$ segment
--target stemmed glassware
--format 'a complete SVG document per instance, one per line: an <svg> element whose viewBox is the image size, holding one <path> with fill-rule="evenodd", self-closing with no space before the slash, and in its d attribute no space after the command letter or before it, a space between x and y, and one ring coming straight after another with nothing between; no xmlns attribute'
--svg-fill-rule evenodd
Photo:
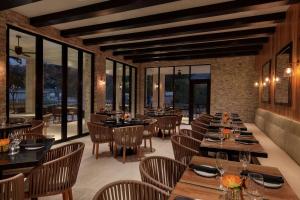
<svg viewBox="0 0 300 200"><path fill-rule="evenodd" d="M243 170L247 170L247 168L249 164L251 161L251 153L247 151L242 151L240 152L239 153L239 159L242 164Z"/></svg>
<svg viewBox="0 0 300 200"><path fill-rule="evenodd" d="M222 128L221 127L219 134L220 144L223 145L224 135L223 131L225 130Z"/></svg>
<svg viewBox="0 0 300 200"><path fill-rule="evenodd" d="M21 139L19 133L15 132L17 133L11 133L9 134L9 138L11 142L10 141L9 151L9 155L14 155L18 153L19 153L20 146L19 146L22 140Z"/></svg>
<svg viewBox="0 0 300 200"><path fill-rule="evenodd" d="M247 189L246 191L250 197L251 200L263 200L264 180L262 175L260 174L254 173L250 173L248 174L247 185Z"/></svg>
<svg viewBox="0 0 300 200"><path fill-rule="evenodd" d="M226 170L225 167L225 163L224 163L227 159L228 161L228 154L224 152L217 152L216 157L216 167L218 170L220 174L220 189L224 190L222 183L222 179L224 174Z"/></svg>

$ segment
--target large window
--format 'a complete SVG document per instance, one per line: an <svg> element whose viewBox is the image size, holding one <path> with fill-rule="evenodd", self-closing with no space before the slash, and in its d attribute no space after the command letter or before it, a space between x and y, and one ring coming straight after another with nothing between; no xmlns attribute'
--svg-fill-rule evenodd
<svg viewBox="0 0 300 200"><path fill-rule="evenodd" d="M106 62L106 108L110 108L113 110L120 112L130 112L134 115L136 111L136 68L113 60L107 59Z"/></svg>
<svg viewBox="0 0 300 200"><path fill-rule="evenodd" d="M8 60L9 70L8 74L9 78L8 88L9 102L9 118L19 117L26 118L24 119L29 120L35 117L35 86L36 54L36 46L35 48L36 39L35 37L15 30L9 30L9 58Z"/></svg>
<svg viewBox="0 0 300 200"><path fill-rule="evenodd" d="M191 108L190 104L192 99L189 99L194 96L194 90L191 90L191 81L198 80L206 80L210 83L210 65L201 65L197 66L184 66L162 67L153 67L145 69L145 107L158 108L166 108L171 107L182 110L183 118L183 122L188 123L191 113ZM206 100L200 103L206 106L209 103L206 99L207 95L207 88L203 91L195 91L200 94L205 94L202 98ZM200 111L206 111L205 109L201 108Z"/></svg>
<svg viewBox="0 0 300 200"><path fill-rule="evenodd" d="M63 43L32 33L13 27L9 26L8 33L9 43L8 64L9 73L7 73L8 86L7 93L7 117L11 119L16 117L23 118L28 121L34 118L44 120L45 123L44 134L54 135L56 140L65 140L71 137L79 135L88 131L86 124L93 109L92 90L93 92L93 55L90 53Z"/></svg>

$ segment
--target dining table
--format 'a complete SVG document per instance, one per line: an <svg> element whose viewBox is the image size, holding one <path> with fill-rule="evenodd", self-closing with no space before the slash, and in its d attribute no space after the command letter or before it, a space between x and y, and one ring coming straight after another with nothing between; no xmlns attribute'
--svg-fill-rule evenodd
<svg viewBox="0 0 300 200"><path fill-rule="evenodd" d="M55 139L53 138L46 138L38 142L38 144L41 144L41 148L34 148L35 147L37 146L36 141L31 141L30 139L30 143L32 143L33 148L31 148L30 149L30 145L27 145L27 147L20 147L20 151L16 154L12 155L9 155L8 152L0 152L0 177L1 179L4 170L13 169L32 167L38 166L42 161L45 157L47 153L51 148L55 141Z"/></svg>
<svg viewBox="0 0 300 200"><path fill-rule="evenodd" d="M180 197L193 200L197 199L206 200L217 200L222 199L223 195L225 194L224 190L220 189L220 184L219 175L213 176L208 177L199 175L191 168L187 167L180 179L173 190L170 196L169 200L176 200ZM280 185L280 187L274 188L269 188L269 187L257 184L257 187L263 191L263 200L297 200L299 199L287 181L281 173L279 169L274 167L257 165L253 164L248 164L247 170L252 172L260 174L266 174L272 176L280 177L284 181ZM223 166L225 170L225 175L227 174L240 176L241 172L243 168L241 162L227 161L224 160ZM212 158L202 157L198 156L194 156L191 161L191 164L199 166L203 165L207 166L216 167L216 159ZM241 191L242 195L242 199L249 199L249 193L247 193L247 179Z"/></svg>
<svg viewBox="0 0 300 200"><path fill-rule="evenodd" d="M14 123L16 124L4 123L6 124L1 124L0 127L0 138L7 138L9 134L10 133L14 130L26 128L28 128L32 127L31 123Z"/></svg>

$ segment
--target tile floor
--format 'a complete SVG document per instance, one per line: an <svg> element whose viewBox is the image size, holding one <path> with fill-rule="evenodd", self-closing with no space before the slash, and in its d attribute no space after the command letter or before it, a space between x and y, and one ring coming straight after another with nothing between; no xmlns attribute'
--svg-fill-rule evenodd
<svg viewBox="0 0 300 200"><path fill-rule="evenodd" d="M90 200L101 187L113 181L129 179L140 180L139 167L138 169L139 162L128 162L124 164L119 160L115 159L110 155L108 145L104 144L100 145L100 157L97 161L92 154L92 145L89 136L69 142L81 141L85 143L85 148L77 181L77 182L73 188L73 192L74 200ZM289 183L300 198L300 166L295 163L289 156L278 147L253 124L247 124L249 130L253 131L264 147L269 154L269 159L259 159L263 165L268 165L278 167L284 175ZM165 156L173 158L173 152L171 143L169 139L162 140L161 138L153 138L153 146L156 152L149 154L148 153L144 156L157 155ZM53 200L62 199L61 195L47 197L42 199ZM186 125L183 125L182 128L190 128Z"/></svg>

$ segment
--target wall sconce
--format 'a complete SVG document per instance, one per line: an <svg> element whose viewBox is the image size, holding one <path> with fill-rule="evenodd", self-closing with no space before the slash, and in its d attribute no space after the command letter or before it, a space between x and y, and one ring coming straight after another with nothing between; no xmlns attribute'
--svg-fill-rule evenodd
<svg viewBox="0 0 300 200"><path fill-rule="evenodd" d="M154 88L155 87L156 90L159 86L158 84L155 84Z"/></svg>
<svg viewBox="0 0 300 200"><path fill-rule="evenodd" d="M282 76L287 77L291 77L292 75L293 70L292 69L291 67L287 67L284 71L284 75Z"/></svg>
<svg viewBox="0 0 300 200"><path fill-rule="evenodd" d="M98 81L98 85L102 87L103 86L105 85L105 82L101 77Z"/></svg>
<svg viewBox="0 0 300 200"><path fill-rule="evenodd" d="M255 82L254 85L255 87L259 87L259 83L257 82Z"/></svg>
<svg viewBox="0 0 300 200"><path fill-rule="evenodd" d="M280 78L278 77L274 77L273 80L274 83L278 83L280 80Z"/></svg>
<svg viewBox="0 0 300 200"><path fill-rule="evenodd" d="M269 77L266 77L265 80L266 83L269 83L270 81Z"/></svg>
<svg viewBox="0 0 300 200"><path fill-rule="evenodd" d="M263 82L262 86L263 85L264 88L267 84L266 82Z"/></svg>
<svg viewBox="0 0 300 200"><path fill-rule="evenodd" d="M119 87L119 89L122 89L122 84L120 84Z"/></svg>

